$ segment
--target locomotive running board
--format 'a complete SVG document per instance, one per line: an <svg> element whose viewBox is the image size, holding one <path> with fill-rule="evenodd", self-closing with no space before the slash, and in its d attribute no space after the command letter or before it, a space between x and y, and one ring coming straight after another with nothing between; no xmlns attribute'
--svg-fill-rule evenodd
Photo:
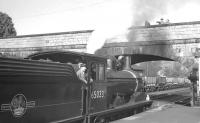
<svg viewBox="0 0 200 123"><path fill-rule="evenodd" d="M77 116L79 117L69 118L56 121L53 121L49 123L57 123L70 122L82 120L84 120L85 116Z"/></svg>

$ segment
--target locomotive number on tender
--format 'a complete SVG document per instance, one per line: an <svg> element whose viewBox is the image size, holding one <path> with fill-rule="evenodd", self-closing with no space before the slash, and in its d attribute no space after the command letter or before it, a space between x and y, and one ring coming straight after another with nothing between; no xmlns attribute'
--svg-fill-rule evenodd
<svg viewBox="0 0 200 123"><path fill-rule="evenodd" d="M106 95L103 94L105 94L103 90L94 90L93 92L92 90L91 97L93 99L102 98Z"/></svg>

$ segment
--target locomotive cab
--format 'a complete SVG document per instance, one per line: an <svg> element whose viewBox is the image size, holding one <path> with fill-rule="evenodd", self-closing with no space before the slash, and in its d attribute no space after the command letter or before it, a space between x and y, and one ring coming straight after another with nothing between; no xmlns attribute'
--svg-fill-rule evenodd
<svg viewBox="0 0 200 123"><path fill-rule="evenodd" d="M86 69L87 67L86 74L87 84L86 84L82 82L82 115L86 116L90 114L91 113L93 113L107 109L106 96L106 72L105 74L106 68L106 58L100 57L96 57L98 56L82 53L71 52L61 51L51 51L49 52L44 52L36 54L34 54L28 57L28 59L37 60L41 60L41 59L45 60L47 59L54 62L65 63L72 65L74 67L75 71L77 71L78 63L82 63L86 64Z"/></svg>

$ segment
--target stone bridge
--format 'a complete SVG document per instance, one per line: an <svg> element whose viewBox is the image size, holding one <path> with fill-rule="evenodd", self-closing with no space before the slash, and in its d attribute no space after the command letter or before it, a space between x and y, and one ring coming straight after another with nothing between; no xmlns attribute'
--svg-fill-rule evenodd
<svg viewBox="0 0 200 123"><path fill-rule="evenodd" d="M200 44L200 21L196 21L198 22L176 23L157 25L152 25L148 27L143 26L137 27L132 27L129 29L129 33L126 35L120 35L113 38L107 40L102 48L97 51L96 50L96 54L105 55L111 55L132 54L141 54L152 55L152 60L154 60L153 56L158 56L171 59L177 61L181 60L182 57L194 57L195 53L199 52Z"/></svg>
<svg viewBox="0 0 200 123"><path fill-rule="evenodd" d="M133 63L143 62L139 66L143 67L144 71L145 71L147 76L155 76L158 72L168 71L168 74L172 73L170 76L186 76L194 67L198 67L198 62L195 56L199 56L200 50L200 21L196 21L198 22L193 22L175 23L159 25L152 25L148 27L143 26L137 27L130 27L128 35L119 35L113 38L107 40L102 48L96 51L96 54L105 56L116 55L131 54L135 56ZM165 62L159 60L166 60L168 61L173 60L177 62ZM158 63L150 62L144 62L147 61L159 61ZM181 63L181 65L178 64Z"/></svg>
<svg viewBox="0 0 200 123"><path fill-rule="evenodd" d="M161 60L174 60L184 64L189 58L189 62L193 61L189 64L193 64L194 58L195 53L199 53L200 45L200 21L195 22L177 23L166 24L160 25L152 25L147 27L143 26L138 27L131 27L128 34L124 35L120 35L113 38L107 39L103 47L95 52L96 54L106 56L112 55L133 54L137 62ZM59 33L43 34L20 36L10 38L0 39L0 54L7 54L14 56L20 57L26 57L31 54L42 51L51 50L68 50L82 52L86 52L87 43L92 34L93 30L82 30L84 31L63 32Z"/></svg>

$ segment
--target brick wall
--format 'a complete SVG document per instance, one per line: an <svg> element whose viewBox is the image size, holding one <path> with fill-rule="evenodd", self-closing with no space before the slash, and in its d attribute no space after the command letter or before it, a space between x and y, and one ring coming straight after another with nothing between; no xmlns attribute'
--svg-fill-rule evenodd
<svg viewBox="0 0 200 123"><path fill-rule="evenodd" d="M86 52L86 46L91 35L93 31L94 30L85 30L83 31L64 32L60 33L40 34L34 35L19 36L12 38L10 38L0 39L0 52L3 54L15 56L25 57L30 54L40 51L51 50L69 50L81 52Z"/></svg>

